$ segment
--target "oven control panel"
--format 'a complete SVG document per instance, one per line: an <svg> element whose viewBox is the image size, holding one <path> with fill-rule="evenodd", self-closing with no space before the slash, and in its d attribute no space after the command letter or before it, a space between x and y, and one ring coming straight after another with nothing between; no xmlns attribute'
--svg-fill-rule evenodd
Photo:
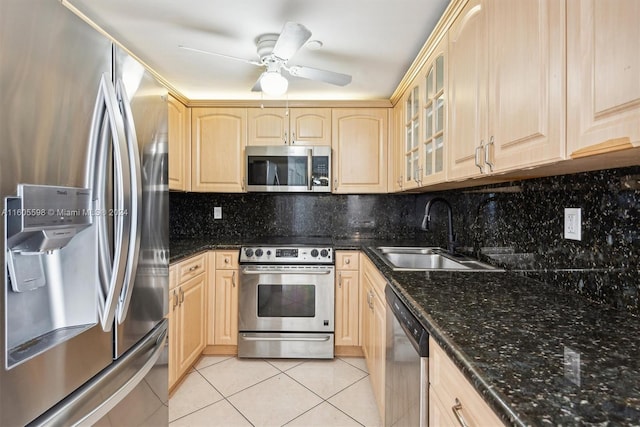
<svg viewBox="0 0 640 427"><path fill-rule="evenodd" d="M240 263L245 263L296 264L302 263L311 264L334 264L334 250L330 247L284 247L280 246L276 247L268 246L250 246L241 248L240 259Z"/></svg>

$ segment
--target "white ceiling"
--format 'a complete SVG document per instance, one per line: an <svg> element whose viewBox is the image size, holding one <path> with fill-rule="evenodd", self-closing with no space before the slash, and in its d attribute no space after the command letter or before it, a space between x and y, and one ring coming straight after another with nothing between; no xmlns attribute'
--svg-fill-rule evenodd
<svg viewBox="0 0 640 427"><path fill-rule="evenodd" d="M292 77L289 85L288 100L364 100L389 99L425 42L450 0L134 0L68 0L72 4L149 66L185 97L191 100L260 100L262 94L251 91L263 68L238 61L179 49L181 45L252 60L258 60L255 44L256 37L265 33L279 33L286 21L302 23L313 33L310 40L320 40L325 45L319 50L312 51L304 47L290 60L289 65L303 65L352 75L352 82L344 87Z"/></svg>

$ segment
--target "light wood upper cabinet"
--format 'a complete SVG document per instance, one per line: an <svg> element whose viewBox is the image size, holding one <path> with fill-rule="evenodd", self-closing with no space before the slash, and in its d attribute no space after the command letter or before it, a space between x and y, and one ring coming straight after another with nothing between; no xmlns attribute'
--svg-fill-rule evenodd
<svg viewBox="0 0 640 427"><path fill-rule="evenodd" d="M402 138L403 142L400 152L402 167L402 190L408 190L446 181L446 155L447 125L446 111L447 97L447 69L446 64L447 38L445 34L436 45L427 59L423 71L415 78L415 85L405 95L401 102L403 119L401 125L403 132Z"/></svg>
<svg viewBox="0 0 640 427"><path fill-rule="evenodd" d="M191 187L190 183L191 179L191 120L190 109L180 102L169 95L167 104L168 108L168 153L169 165L168 170L169 190L189 191Z"/></svg>
<svg viewBox="0 0 640 427"><path fill-rule="evenodd" d="M246 142L247 110L243 108L192 108L192 190L207 192L244 192L243 177L244 149Z"/></svg>
<svg viewBox="0 0 640 427"><path fill-rule="evenodd" d="M503 0L470 0L451 27L449 33L449 145L448 178L463 179L485 173L501 172L544 164L564 158L565 58L565 2L557 0L525 0L514 2Z"/></svg>
<svg viewBox="0 0 640 427"><path fill-rule="evenodd" d="M359 109L340 109L332 109L332 143L333 155L332 162L334 180L333 193L386 193L387 189L388 119L389 113L388 109L381 108Z"/></svg>
<svg viewBox="0 0 640 427"><path fill-rule="evenodd" d="M640 145L640 26L637 21L640 16L640 3L636 0L618 0L611 2L601 2L593 0L572 0L567 2L567 64L568 92L567 155L575 157L626 148Z"/></svg>
<svg viewBox="0 0 640 427"><path fill-rule="evenodd" d="M327 108L248 108L248 145L331 145L331 109Z"/></svg>
<svg viewBox="0 0 640 427"><path fill-rule="evenodd" d="M404 161L403 110L403 102L398 102L394 107L392 111L391 131L390 152L390 157L388 173L388 188L390 192L398 192L403 190L404 178Z"/></svg>

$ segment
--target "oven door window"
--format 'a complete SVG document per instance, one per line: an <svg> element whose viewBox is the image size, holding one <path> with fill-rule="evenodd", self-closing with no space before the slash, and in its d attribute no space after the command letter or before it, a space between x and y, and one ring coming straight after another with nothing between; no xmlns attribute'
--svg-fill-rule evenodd
<svg viewBox="0 0 640 427"><path fill-rule="evenodd" d="M316 292L315 285L308 284L304 285L297 284L293 285L273 285L258 285L258 317L315 317L316 297Z"/></svg>

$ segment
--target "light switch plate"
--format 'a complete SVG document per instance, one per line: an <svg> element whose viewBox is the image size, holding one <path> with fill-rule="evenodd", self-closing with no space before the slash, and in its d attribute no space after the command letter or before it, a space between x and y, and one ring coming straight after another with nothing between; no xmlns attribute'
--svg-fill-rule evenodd
<svg viewBox="0 0 640 427"><path fill-rule="evenodd" d="M222 207L214 207L214 219L222 219Z"/></svg>
<svg viewBox="0 0 640 427"><path fill-rule="evenodd" d="M581 208L564 208L564 238L568 239L581 241Z"/></svg>

